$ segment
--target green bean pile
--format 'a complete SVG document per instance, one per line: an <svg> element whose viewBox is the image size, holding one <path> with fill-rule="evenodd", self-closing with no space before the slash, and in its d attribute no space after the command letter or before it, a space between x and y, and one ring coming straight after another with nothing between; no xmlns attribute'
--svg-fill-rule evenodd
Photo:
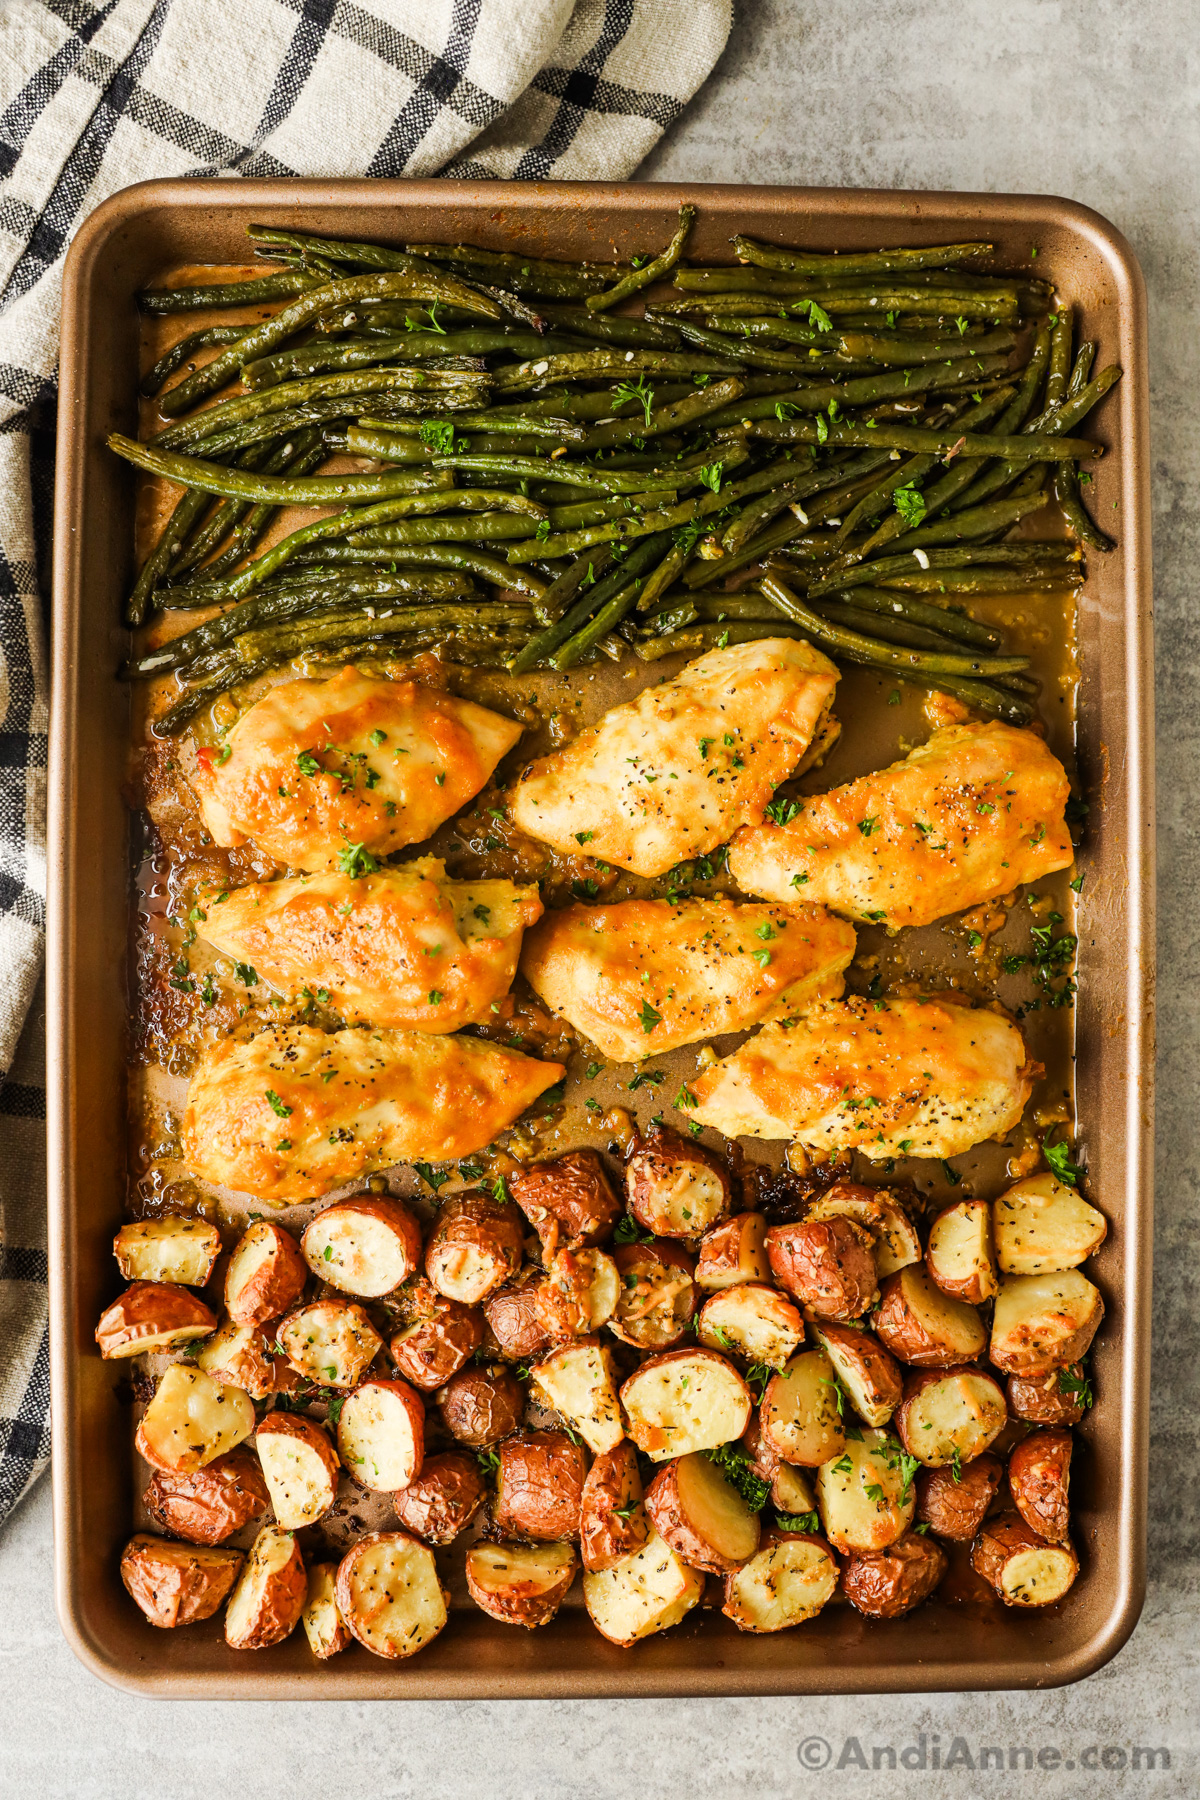
<svg viewBox="0 0 1200 1800"><path fill-rule="evenodd" d="M1083 581L1083 548L1114 548L1088 515L1079 492L1101 447L1074 432L1122 373L1115 365L1093 375L1094 343L1073 344L1073 317L1047 282L978 272L985 242L859 254L812 254L734 237L737 266L688 266L682 260L694 213L685 206L669 247L631 267L535 259L468 246L415 244L399 249L252 226L249 236L278 269L256 280L144 292L139 304L152 315L279 300L280 310L252 325L214 325L184 337L142 383L165 423L146 444L114 433L112 450L183 490L127 601L127 623L139 627L158 609L223 609L125 668L131 678L174 673L181 692L155 728L170 734L216 697L293 659L436 650L454 661L523 673L633 653L645 660L778 634L808 638L833 656L953 694L985 715L1028 724L1037 687L1026 656L1005 654L1000 633L967 617L962 599L997 592L1047 592ZM1007 541L1010 528L1054 498L1067 519L1070 539ZM292 505L340 507L251 557L281 508ZM670 276L674 290L633 317L610 309ZM335 452L367 460L368 473L319 474Z"/></svg>

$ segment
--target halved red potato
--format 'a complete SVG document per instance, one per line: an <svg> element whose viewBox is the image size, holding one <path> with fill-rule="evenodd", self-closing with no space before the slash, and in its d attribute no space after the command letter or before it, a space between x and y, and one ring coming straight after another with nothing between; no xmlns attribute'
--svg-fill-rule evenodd
<svg viewBox="0 0 1200 1800"><path fill-rule="evenodd" d="M639 1350L657 1352L676 1346L689 1330L697 1303L693 1259L679 1243L666 1239L618 1246L613 1254L620 1286L617 1308L607 1323L615 1337Z"/></svg>
<svg viewBox="0 0 1200 1800"><path fill-rule="evenodd" d="M614 1315L621 1292L620 1281L613 1258L600 1249L563 1250L558 1251L549 1261L544 1282L539 1285L537 1296L538 1319L552 1341L595 1333Z"/></svg>
<svg viewBox="0 0 1200 1800"><path fill-rule="evenodd" d="M608 1241L623 1209L599 1154L595 1149L583 1149L535 1164L508 1177L509 1192L539 1236L544 1259L552 1258L560 1248L596 1247Z"/></svg>
<svg viewBox="0 0 1200 1800"><path fill-rule="evenodd" d="M773 1278L818 1318L838 1320L857 1319L870 1307L878 1291L871 1233L846 1216L836 1215L824 1220L805 1220L771 1227L766 1234L767 1251Z"/></svg>
<svg viewBox="0 0 1200 1800"><path fill-rule="evenodd" d="M1014 1418L1037 1424L1070 1426L1080 1422L1087 1409L1087 1378L1083 1363L1074 1363L1038 1376L1010 1375L1005 1386L1009 1412Z"/></svg>
<svg viewBox="0 0 1200 1800"><path fill-rule="evenodd" d="M320 1385L354 1388L383 1346L383 1341L364 1309L356 1303L330 1297L297 1309L281 1321L277 1329L277 1344L295 1372Z"/></svg>
<svg viewBox="0 0 1200 1800"><path fill-rule="evenodd" d="M678 1624L703 1596L706 1577L690 1567L653 1531L644 1544L619 1562L584 1575L583 1590L587 1610L598 1631L610 1641L624 1647Z"/></svg>
<svg viewBox="0 0 1200 1800"><path fill-rule="evenodd" d="M479 1304L518 1272L524 1257L525 1220L513 1202L499 1200L478 1189L450 1197L443 1205L425 1252L425 1270L436 1291L467 1306Z"/></svg>
<svg viewBox="0 0 1200 1800"><path fill-rule="evenodd" d="M295 1530L321 1519L334 1504L340 1469L339 1459L327 1432L313 1420L294 1413L268 1413L258 1425L255 1442L277 1524L283 1530Z"/></svg>
<svg viewBox="0 0 1200 1800"><path fill-rule="evenodd" d="M186 1287L164 1283L140 1281L133 1284L105 1310L96 1327L95 1336L102 1359L113 1360L176 1349L215 1330L217 1321L209 1307Z"/></svg>
<svg viewBox="0 0 1200 1800"><path fill-rule="evenodd" d="M715 1292L750 1281L766 1282L773 1278L766 1250L767 1220L760 1212L744 1212L722 1221L710 1229L701 1240L695 1278L697 1286L707 1292Z"/></svg>
<svg viewBox="0 0 1200 1800"><path fill-rule="evenodd" d="M593 1572L613 1567L642 1546L650 1533L636 1451L631 1443L626 1440L596 1457L584 1481L581 1494L580 1529L582 1561L585 1571Z"/></svg>
<svg viewBox="0 0 1200 1800"><path fill-rule="evenodd" d="M945 1293L971 1304L979 1304L993 1297L998 1288L991 1230L991 1207L984 1199L964 1199L942 1212L931 1226L926 1253L926 1266L936 1285Z"/></svg>
<svg viewBox="0 0 1200 1800"><path fill-rule="evenodd" d="M1104 1242L1108 1230L1106 1218L1074 1189L1062 1183L1047 1170L1019 1182L993 1203L993 1223L998 1264L1006 1275L1040 1275L1077 1267Z"/></svg>
<svg viewBox="0 0 1200 1800"><path fill-rule="evenodd" d="M1068 1497L1073 1441L1070 1431L1058 1427L1034 1431L1012 1450L1008 1466L1008 1482L1013 1501L1026 1524L1042 1538L1053 1543L1067 1542L1069 1523Z"/></svg>
<svg viewBox="0 0 1200 1800"><path fill-rule="evenodd" d="M167 1215L154 1219L128 1222L121 1227L114 1239L113 1249L122 1277L130 1281L204 1286L208 1281L222 1247L220 1234L216 1227L201 1219L178 1215Z"/></svg>
<svg viewBox="0 0 1200 1800"><path fill-rule="evenodd" d="M424 1454L425 1409L419 1394L403 1380L365 1380L344 1400L337 1424L337 1441L342 1463L355 1480L370 1490L393 1493L408 1486L421 1468Z"/></svg>
<svg viewBox="0 0 1200 1800"><path fill-rule="evenodd" d="M287 1638L300 1620L307 1595L307 1577L300 1549L292 1533L275 1526L264 1526L255 1539L228 1604L225 1617L225 1639L230 1648L255 1650L267 1648Z"/></svg>
<svg viewBox="0 0 1200 1800"><path fill-rule="evenodd" d="M655 1530L691 1567L719 1575L743 1566L758 1550L761 1533L760 1520L711 1459L698 1451L673 1459L660 1470L645 1493L645 1506Z"/></svg>
<svg viewBox="0 0 1200 1800"><path fill-rule="evenodd" d="M285 1312L302 1294L308 1275L308 1269L298 1244L291 1234L275 1223L263 1220L253 1223L239 1241L232 1254L225 1277L225 1302L228 1314L240 1324L261 1325Z"/></svg>
<svg viewBox="0 0 1200 1800"><path fill-rule="evenodd" d="M465 1366L484 1341L484 1321L480 1311L438 1294L429 1281L422 1277L412 1284L406 1296L406 1325L390 1340L390 1354L401 1376L418 1388L430 1392L443 1384Z"/></svg>
<svg viewBox="0 0 1200 1800"><path fill-rule="evenodd" d="M702 1348L671 1351L648 1359L621 1385L620 1396L629 1424L629 1434L639 1449L658 1463L694 1451L717 1447L742 1436L753 1410L750 1391L734 1366L719 1353Z"/></svg>
<svg viewBox="0 0 1200 1800"><path fill-rule="evenodd" d="M394 1495L393 1504L397 1520L403 1529L433 1544L448 1544L466 1527L485 1499L486 1489L476 1458L464 1452L453 1451L425 1458L419 1474L405 1488Z"/></svg>
<svg viewBox="0 0 1200 1800"><path fill-rule="evenodd" d="M801 1467L817 1467L843 1452L846 1443L843 1421L839 1408L839 1391L832 1363L823 1349L800 1352L767 1383L758 1415L763 1442L784 1462Z"/></svg>
<svg viewBox="0 0 1200 1800"><path fill-rule="evenodd" d="M545 1280L544 1272L530 1264L514 1280L492 1294L482 1305L483 1314L501 1350L508 1356L524 1359L537 1355L549 1345L551 1339L542 1322L538 1294Z"/></svg>
<svg viewBox="0 0 1200 1800"><path fill-rule="evenodd" d="M548 1623L554 1617L573 1582L579 1566L574 1545L564 1542L527 1545L509 1542L480 1542L471 1545L466 1553L465 1570L468 1592L479 1607L493 1619L531 1629Z"/></svg>
<svg viewBox="0 0 1200 1800"><path fill-rule="evenodd" d="M587 1455L582 1446L560 1431L527 1431L514 1434L499 1445L495 1500L492 1507L492 1522L503 1535L551 1542L579 1538L583 1486L587 1470Z"/></svg>
<svg viewBox="0 0 1200 1800"><path fill-rule="evenodd" d="M1063 1598L1075 1581L1079 1568L1078 1558L1069 1540L1059 1544L1048 1543L1015 1513L1002 1515L983 1524L971 1549L972 1567L994 1590L1005 1605L1031 1607L1051 1605Z"/></svg>
<svg viewBox="0 0 1200 1800"><path fill-rule="evenodd" d="M804 1217L820 1222L835 1217L847 1217L867 1230L872 1236L877 1276L880 1281L901 1268L921 1260L921 1245L916 1229L908 1213L897 1197L896 1190L845 1181L834 1184L813 1202Z"/></svg>
<svg viewBox="0 0 1200 1800"><path fill-rule="evenodd" d="M366 1193L333 1203L312 1220L301 1237L301 1251L311 1271L332 1288L362 1298L377 1298L396 1290L417 1269L421 1254L421 1228L413 1212L399 1199Z"/></svg>
<svg viewBox="0 0 1200 1800"><path fill-rule="evenodd" d="M939 1537L958 1542L969 1542L979 1529L1003 1481L1004 1468L998 1456L988 1452L965 1464L957 1474L951 1467L923 1468L917 1476L917 1519L931 1528Z"/></svg>
<svg viewBox="0 0 1200 1800"><path fill-rule="evenodd" d="M195 1351L195 1364L223 1384L243 1388L253 1399L260 1400L277 1391L279 1386L276 1361L259 1327L239 1324L229 1318Z"/></svg>
<svg viewBox="0 0 1200 1800"><path fill-rule="evenodd" d="M899 1446L882 1431L865 1426L858 1437L848 1436L843 1453L821 1465L816 1480L818 1507L829 1542L839 1551L866 1551L883 1549L895 1542L911 1524L916 1504L911 1474L906 1478Z"/></svg>
<svg viewBox="0 0 1200 1800"><path fill-rule="evenodd" d="M760 1549L746 1564L725 1577L722 1612L746 1633L768 1633L790 1628L816 1616L837 1589L840 1568L827 1542L817 1534L772 1529L765 1532Z"/></svg>
<svg viewBox="0 0 1200 1800"><path fill-rule="evenodd" d="M992 1362L1006 1373L1034 1377L1079 1360L1086 1353L1104 1317L1104 1304L1098 1289L1075 1269L1045 1275L1009 1276L1002 1279L995 1305L989 1354Z"/></svg>
<svg viewBox="0 0 1200 1800"><path fill-rule="evenodd" d="M728 1288L710 1296L701 1309L696 1326L698 1342L708 1347L732 1352L773 1368L782 1368L805 1340L804 1320L794 1304L770 1285L754 1283Z"/></svg>
<svg viewBox="0 0 1200 1800"><path fill-rule="evenodd" d="M135 1442L138 1452L151 1467L169 1473L191 1473L204 1467L249 1437L255 1426L254 1402L244 1390L220 1383L200 1369L174 1363L166 1369L138 1427Z"/></svg>
<svg viewBox="0 0 1200 1800"><path fill-rule="evenodd" d="M877 1427L887 1424L903 1395L903 1379L898 1363L870 1332L854 1326L831 1322L823 1322L814 1326L814 1336L829 1357L838 1378L856 1412L868 1424Z"/></svg>
<svg viewBox="0 0 1200 1800"><path fill-rule="evenodd" d="M643 1228L661 1237L698 1240L732 1210L732 1186L728 1172L711 1151L667 1128L655 1125L646 1137L635 1144L626 1164L625 1178L629 1211Z"/></svg>
<svg viewBox="0 0 1200 1800"><path fill-rule="evenodd" d="M895 1416L895 1427L906 1451L930 1468L958 1461L970 1462L990 1447L1007 1423L1007 1408L1002 1388L994 1378L976 1366L968 1364L954 1368L917 1370L906 1378L903 1401Z"/></svg>
<svg viewBox="0 0 1200 1800"><path fill-rule="evenodd" d="M433 1551L418 1539L405 1532L373 1532L356 1541L339 1563L335 1583L335 1599L342 1619L356 1640L368 1650L385 1659L404 1659L417 1653L437 1636L447 1623L449 1594L438 1577Z"/></svg>
<svg viewBox="0 0 1200 1800"><path fill-rule="evenodd" d="M852 1605L869 1618L891 1619L903 1616L925 1601L943 1579L948 1566L946 1554L935 1541L911 1530L884 1548L852 1553L842 1570L843 1591Z"/></svg>
<svg viewBox="0 0 1200 1800"><path fill-rule="evenodd" d="M326 1660L348 1647L353 1640L337 1609L335 1594L336 1564L329 1562L311 1564L307 1572L307 1593L301 1616L301 1621L312 1653L321 1660Z"/></svg>
<svg viewBox="0 0 1200 1800"><path fill-rule="evenodd" d="M786 1516L807 1515L816 1510L815 1493L808 1477L799 1467L780 1462L771 1480L770 1500L777 1512Z"/></svg>
<svg viewBox="0 0 1200 1800"><path fill-rule="evenodd" d="M572 1340L552 1350L530 1369L533 1387L551 1408L569 1421L596 1455L612 1449L626 1436L617 1384L618 1376L612 1349L597 1338Z"/></svg>
<svg viewBox="0 0 1200 1800"><path fill-rule="evenodd" d="M436 1396L442 1421L453 1437L474 1449L489 1448L520 1426L524 1412L524 1392L514 1373L505 1364L471 1365L459 1371Z"/></svg>
<svg viewBox="0 0 1200 1800"><path fill-rule="evenodd" d="M151 1626L169 1629L205 1620L214 1614L232 1586L243 1560L242 1552L172 1542L141 1532L129 1540L121 1556L120 1573L123 1584Z"/></svg>
<svg viewBox="0 0 1200 1800"><path fill-rule="evenodd" d="M270 1498L256 1457L243 1447L218 1457L203 1468L187 1474L172 1474L156 1469L142 1497L147 1511L164 1530L195 1544L218 1545L265 1514Z"/></svg>
<svg viewBox="0 0 1200 1800"><path fill-rule="evenodd" d="M882 1287L880 1305L873 1319L874 1330L887 1349L901 1362L921 1367L948 1367L980 1357L988 1339L982 1320L973 1307L944 1293L920 1264L904 1268L886 1279Z"/></svg>

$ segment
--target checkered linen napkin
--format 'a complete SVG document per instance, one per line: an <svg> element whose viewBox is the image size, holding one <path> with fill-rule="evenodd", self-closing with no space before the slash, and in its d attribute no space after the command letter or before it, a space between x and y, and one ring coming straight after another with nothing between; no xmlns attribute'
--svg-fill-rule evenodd
<svg viewBox="0 0 1200 1800"><path fill-rule="evenodd" d="M729 36L732 0L252 0L0 0L0 670L0 1418L0 1521L46 1465L49 1449L42 1021L35 999L43 956L47 699L43 597L49 539L61 256L91 208L124 186L153 177L199 175L622 179L631 173L709 73Z"/></svg>

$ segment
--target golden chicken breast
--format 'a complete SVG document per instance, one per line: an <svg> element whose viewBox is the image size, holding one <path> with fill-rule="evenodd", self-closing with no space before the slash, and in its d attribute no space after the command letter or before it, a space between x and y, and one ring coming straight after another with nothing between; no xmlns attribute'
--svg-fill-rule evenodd
<svg viewBox="0 0 1200 1800"><path fill-rule="evenodd" d="M876 1000L854 997L813 1006L794 1024L773 1023L690 1083L698 1103L691 1117L732 1137L790 1138L819 1153L856 1149L875 1161L906 1154L945 1159L1011 1129L1020 1119L1040 1067L1030 1062L1018 1028L998 1013L957 1004L944 996L924 998Z"/></svg>
<svg viewBox="0 0 1200 1800"><path fill-rule="evenodd" d="M194 1173L204 1179L278 1205L313 1199L344 1183L402 1161L458 1159L484 1147L542 1093L562 1078L564 1068L474 1039L385 1030L349 1029L329 1034L305 1025L269 1029L247 1043L223 1039L205 1048L191 1080L182 1129L183 1158Z"/></svg>
<svg viewBox="0 0 1200 1800"><path fill-rule="evenodd" d="M408 678L381 679L348 666L326 680L297 679L273 687L236 722L220 745L201 749L192 778L206 826L219 846L234 847L251 840L288 867L316 871L337 867L359 874L401 847L425 840L483 787L504 754L518 741L523 727L491 711Z"/></svg>
<svg viewBox="0 0 1200 1800"><path fill-rule="evenodd" d="M760 820L776 786L796 770L829 709L838 678L837 667L804 640L766 639L707 653L669 680L618 706L563 749L528 766L514 790L511 813L521 830L567 854L587 853L649 878L727 842L737 826Z"/></svg>
<svg viewBox="0 0 1200 1800"><path fill-rule="evenodd" d="M842 973L855 953L854 929L818 907L784 907L695 899L673 903L663 900L632 900L605 906L572 906L546 915L525 939L520 968L537 994L613 1060L636 1061L710 1036L748 1029L766 1019L797 1011L815 999L842 994Z"/></svg>
<svg viewBox="0 0 1200 1800"><path fill-rule="evenodd" d="M786 825L758 824L740 830L729 847L729 871L743 890L777 902L802 897L855 918L885 922L889 927L918 926L1012 891L1014 887L1070 865L1075 855L1063 815L1070 788L1065 770L1035 732L991 722L948 727L888 768L803 802Z"/></svg>
<svg viewBox="0 0 1200 1800"><path fill-rule="evenodd" d="M321 999L348 1021L441 1034L487 1018L492 1004L507 992L515 975L524 929L543 914L537 887L519 887L508 881L450 882L440 859L424 858L358 878L336 872L244 886L209 906L199 933L225 954L252 966L258 975L285 993L321 989Z"/></svg>

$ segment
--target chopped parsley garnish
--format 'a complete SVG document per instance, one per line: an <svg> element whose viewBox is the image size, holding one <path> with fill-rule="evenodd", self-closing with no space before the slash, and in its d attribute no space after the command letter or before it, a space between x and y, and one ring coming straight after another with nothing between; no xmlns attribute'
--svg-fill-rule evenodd
<svg viewBox="0 0 1200 1800"><path fill-rule="evenodd" d="M751 1509L758 1513L766 1505L770 1492L770 1484L762 1480L755 1472L750 1460L737 1444L728 1443L703 1452L721 1471Z"/></svg>
<svg viewBox="0 0 1200 1800"><path fill-rule="evenodd" d="M785 826L795 818L800 810L799 803L785 798L778 798L768 803L764 809L765 818L780 826Z"/></svg>
<svg viewBox="0 0 1200 1800"><path fill-rule="evenodd" d="M296 765L301 774L310 777L322 772L316 757L312 751L308 750L299 753L296 758Z"/></svg>
<svg viewBox="0 0 1200 1800"><path fill-rule="evenodd" d="M907 529L914 529L920 525L925 517L927 509L924 495L910 482L895 489L892 495L894 507Z"/></svg>
<svg viewBox="0 0 1200 1800"><path fill-rule="evenodd" d="M1069 1186L1075 1186L1085 1171L1073 1162L1069 1143L1065 1140L1054 1144L1043 1143L1042 1150L1048 1164L1058 1179Z"/></svg>
<svg viewBox="0 0 1200 1800"><path fill-rule="evenodd" d="M797 1515L776 1514L775 1524L777 1529L785 1532L800 1533L816 1533L820 1527L819 1514L815 1511Z"/></svg>
<svg viewBox="0 0 1200 1800"><path fill-rule="evenodd" d="M639 1017L644 1033L649 1036L662 1021L663 1015L658 1011L646 999L643 1003Z"/></svg>
<svg viewBox="0 0 1200 1800"><path fill-rule="evenodd" d="M265 1096L274 1114L282 1119L291 1116L293 1108L283 1103L276 1091L268 1087Z"/></svg>
<svg viewBox="0 0 1200 1800"><path fill-rule="evenodd" d="M413 1164L414 1169L421 1178L436 1194L440 1189L450 1178L449 1173L436 1171L431 1164L419 1161Z"/></svg>
<svg viewBox="0 0 1200 1800"><path fill-rule="evenodd" d="M365 875L378 871L381 865L377 859L366 850L362 842L352 845L348 845L339 852L337 862L338 870L352 879L357 879Z"/></svg>

